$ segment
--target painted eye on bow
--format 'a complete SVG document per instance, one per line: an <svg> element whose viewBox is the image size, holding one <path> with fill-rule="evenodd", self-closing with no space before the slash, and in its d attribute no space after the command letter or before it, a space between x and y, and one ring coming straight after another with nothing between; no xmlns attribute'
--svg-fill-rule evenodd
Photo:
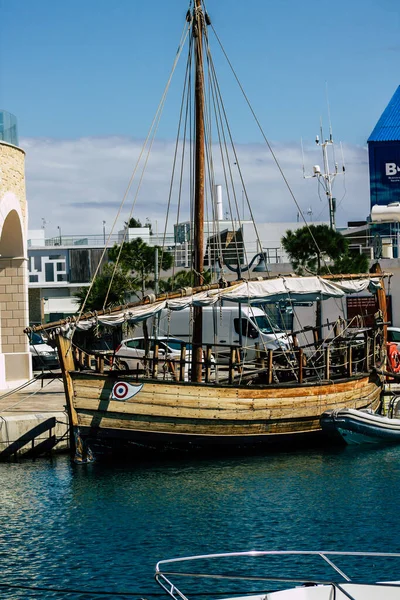
<svg viewBox="0 0 400 600"><path fill-rule="evenodd" d="M143 384L135 386L125 382L119 382L114 384L111 394L111 398L115 400L124 401L131 398L141 391Z"/></svg>

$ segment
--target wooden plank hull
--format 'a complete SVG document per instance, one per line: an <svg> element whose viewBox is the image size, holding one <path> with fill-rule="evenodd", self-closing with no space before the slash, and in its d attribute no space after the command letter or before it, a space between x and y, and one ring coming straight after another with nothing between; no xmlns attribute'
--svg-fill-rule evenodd
<svg viewBox="0 0 400 600"><path fill-rule="evenodd" d="M230 386L167 382L144 382L138 393L124 401L111 397L114 384L123 382L137 387L139 383L127 376L112 374L101 375L88 372L69 372L72 388L72 409L76 415L76 425L84 442L106 452L112 452L117 448L153 448L157 450L205 449L222 450L282 443L302 443L321 438L320 417L327 410L343 408L376 408L380 402L381 383L376 375L360 375L350 379L318 384L234 387Z"/></svg>

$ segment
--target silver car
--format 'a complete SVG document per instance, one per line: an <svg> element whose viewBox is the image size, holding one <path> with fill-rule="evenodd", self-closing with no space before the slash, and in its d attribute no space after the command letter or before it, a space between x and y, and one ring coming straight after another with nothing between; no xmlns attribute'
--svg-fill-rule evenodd
<svg viewBox="0 0 400 600"><path fill-rule="evenodd" d="M32 366L33 370L51 369L55 369L59 368L58 354L57 350L48 345L41 335L33 331L30 335L30 343L29 347L32 359Z"/></svg>

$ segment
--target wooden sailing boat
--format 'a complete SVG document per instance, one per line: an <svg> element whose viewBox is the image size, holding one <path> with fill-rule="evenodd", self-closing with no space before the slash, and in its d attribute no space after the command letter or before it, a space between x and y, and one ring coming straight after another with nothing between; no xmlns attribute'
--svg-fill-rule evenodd
<svg viewBox="0 0 400 600"><path fill-rule="evenodd" d="M254 281L203 285L204 257L205 126L204 119L203 33L208 20L203 11L201 0L195 0L193 12L187 16L195 47L195 195L194 258L195 288L164 296L115 309L82 316L79 323L75 319L41 326L56 337L63 376L69 414L78 460L90 460L92 456L120 451L195 449L217 451L235 448L252 448L272 443L304 443L321 436L319 418L324 411L346 407L375 409L379 404L382 381L374 369L376 361L381 361L384 345L385 295L380 287L377 292L381 318L374 329L364 330L364 338L352 341L339 330L339 324L330 324L331 339L326 343L320 339L315 328L312 350L299 347L296 331L292 334L290 351L259 348L256 360L249 367L244 365L237 347L229 348L229 363L225 370L225 377L211 373L211 347L202 347L202 306L225 301L237 303L267 301L272 298L338 297L365 289L373 280L379 288L383 277L375 274L362 279L349 276L345 277L274 278ZM160 371L157 341L147 372L120 371L115 360L110 368L101 354L90 356L74 346L70 335L77 326L101 323L106 326L123 320L140 321L164 308L172 309L174 304L189 304L193 310L193 331L191 361L191 381L185 381L185 344L178 363L169 365L169 379Z"/></svg>

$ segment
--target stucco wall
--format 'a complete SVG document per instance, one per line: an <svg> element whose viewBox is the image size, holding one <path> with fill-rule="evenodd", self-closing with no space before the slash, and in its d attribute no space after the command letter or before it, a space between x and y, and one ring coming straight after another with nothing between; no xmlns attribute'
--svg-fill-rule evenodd
<svg viewBox="0 0 400 600"><path fill-rule="evenodd" d="M24 150L0 141L0 317L1 321L0 336L0 353L2 357L0 364L0 389L10 387L17 381L26 379L30 377L31 371L29 350L27 337L23 332L28 323L27 251L26 246L28 212L27 207L25 185L25 155Z"/></svg>

